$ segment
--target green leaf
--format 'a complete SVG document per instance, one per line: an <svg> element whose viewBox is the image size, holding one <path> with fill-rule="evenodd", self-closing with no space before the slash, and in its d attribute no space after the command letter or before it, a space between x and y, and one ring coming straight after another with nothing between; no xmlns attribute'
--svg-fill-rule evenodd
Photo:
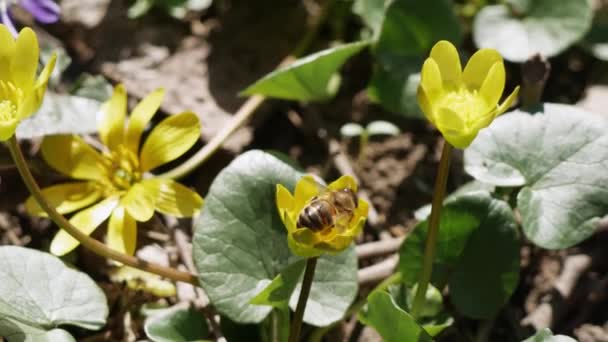
<svg viewBox="0 0 608 342"><path fill-rule="evenodd" d="M366 126L366 130L370 136L377 135L389 135L394 136L400 134L400 129L395 125L390 122L386 121L373 121Z"/></svg>
<svg viewBox="0 0 608 342"><path fill-rule="evenodd" d="M418 322L430 336L434 337L453 324L453 318L443 311L443 298L438 289L429 283L425 297L425 305L422 309ZM388 292L398 306L406 312L410 310L415 294L417 286L411 288L407 288L404 283L392 285L388 288Z"/></svg>
<svg viewBox="0 0 608 342"><path fill-rule="evenodd" d="M96 132L97 128L96 120L96 116L101 106L101 102L88 98L76 96L58 94L47 91L42 105L38 112L31 117L21 122L17 129L17 136L22 139L26 139L56 134L84 134Z"/></svg>
<svg viewBox="0 0 608 342"><path fill-rule="evenodd" d="M419 110L416 99L416 91L419 81L419 73L424 59L423 57L436 42L443 39L451 41L457 45L462 39L462 32L458 19L453 10L451 2L447 0L432 0L428 1L408 0L398 0L393 2L388 6L378 39L373 49L375 59L374 72L368 90L371 99L391 111L412 117L423 117Z"/></svg>
<svg viewBox="0 0 608 342"><path fill-rule="evenodd" d="M276 184L280 183L292 190L302 174L273 155L259 151L250 151L238 157L216 177L211 187L201 214L195 223L196 229L193 254L202 286L218 310L236 322L245 323L259 323L268 315L273 307L250 304L251 299L258 295L281 272L288 266L301 259L291 254L287 245L286 230L277 212L275 201ZM336 256L323 256L319 260L304 321L318 325L327 325L340 320L357 293L357 261L353 247Z"/></svg>
<svg viewBox="0 0 608 342"><path fill-rule="evenodd" d="M76 82L71 93L76 96L83 97L99 101L104 102L109 99L112 94L113 90L112 86L103 76L99 75L93 75L84 73L80 76Z"/></svg>
<svg viewBox="0 0 608 342"><path fill-rule="evenodd" d="M584 240L594 232L600 220L608 211L608 173L603 172L608 164L608 120L568 105L545 104L542 112L534 115L518 111L501 116L487 129L482 130L474 142L465 152L465 169L470 175L483 182L505 187L522 187L517 196L517 206L521 214L523 231L530 240L541 247L553 249L567 248Z"/></svg>
<svg viewBox="0 0 608 342"><path fill-rule="evenodd" d="M482 48L493 48L499 51L507 61L523 62L536 53L549 57L557 55L581 39L590 28L592 20L592 9L588 0L530 0L523 4L521 0L517 1L510 0L504 5L486 6L480 11L475 19L473 27L473 37L476 45Z"/></svg>
<svg viewBox="0 0 608 342"><path fill-rule="evenodd" d="M459 197L465 195L477 193L479 192L484 193L493 193L495 190L495 186L490 184L485 183L475 180L473 180L466 183L450 194L444 199L444 204L455 200ZM415 218L419 221L423 221L430 215L431 209L431 204L429 203L417 209L414 214Z"/></svg>
<svg viewBox="0 0 608 342"><path fill-rule="evenodd" d="M209 330L205 318L201 312L192 308L170 308L162 311L149 318L145 322L144 329L148 338L155 342L178 342L201 341L209 336Z"/></svg>
<svg viewBox="0 0 608 342"><path fill-rule="evenodd" d="M363 133L364 129L361 125L354 123L348 123L344 125L343 125L340 130L340 134L344 137L354 137L359 136Z"/></svg>
<svg viewBox="0 0 608 342"><path fill-rule="evenodd" d="M63 329L55 329L47 330L34 326L27 325L9 317L0 317L0 336L5 337L8 342L76 342L73 336Z"/></svg>
<svg viewBox="0 0 608 342"><path fill-rule="evenodd" d="M368 41L361 41L330 48L302 58L265 76L244 90L241 94L248 95L257 94L282 99L304 101L319 101L326 100L334 96L338 89L339 79L335 77L339 68L352 56L356 54L369 45Z"/></svg>
<svg viewBox="0 0 608 342"><path fill-rule="evenodd" d="M72 325L93 330L99 329L105 324L108 312L105 296L93 280L85 274L69 268L58 258L49 254L26 248L11 246L2 246L0 250L0 316L0 336L11 336L9 340L54 341L71 341L69 334L57 327L61 325Z"/></svg>
<svg viewBox="0 0 608 342"><path fill-rule="evenodd" d="M367 310L361 311L358 317L360 321L365 324L373 327L382 337L385 342L404 342L402 341L421 342L432 341L432 339L420 325L419 325L411 315L398 306L392 297L387 292L381 291L374 291L368 296L367 303Z"/></svg>
<svg viewBox="0 0 608 342"><path fill-rule="evenodd" d="M570 337L563 335L553 335L550 329L545 328L539 331L533 336L521 342L576 342L576 340Z"/></svg>
<svg viewBox="0 0 608 342"><path fill-rule="evenodd" d="M456 197L453 201L449 201L442 207L438 240L432 278L432 283L440 289L448 283L452 301L459 311L472 318L483 318L492 316L504 305L516 287L519 274L519 244L515 221L511 209L505 202L492 198L489 193L477 192ZM414 231L403 244L400 251L400 262L399 267L405 283L412 286L418 281L420 275L427 232L427 220L417 225Z"/></svg>
<svg viewBox="0 0 608 342"><path fill-rule="evenodd" d="M260 293L250 300L250 304L261 305L268 305L279 308L287 307L290 298L303 273L306 263L307 262L303 259L287 267L273 279L271 283L266 286Z"/></svg>

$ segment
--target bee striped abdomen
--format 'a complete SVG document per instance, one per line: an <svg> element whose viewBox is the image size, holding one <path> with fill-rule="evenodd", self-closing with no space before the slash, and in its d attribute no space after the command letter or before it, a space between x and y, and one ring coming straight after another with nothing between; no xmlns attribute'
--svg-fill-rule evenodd
<svg viewBox="0 0 608 342"><path fill-rule="evenodd" d="M331 206L328 202L323 200L314 201L309 205L305 207L299 215L297 221L297 226L306 228L310 229L314 231L320 231L328 227L333 226L333 211Z"/></svg>

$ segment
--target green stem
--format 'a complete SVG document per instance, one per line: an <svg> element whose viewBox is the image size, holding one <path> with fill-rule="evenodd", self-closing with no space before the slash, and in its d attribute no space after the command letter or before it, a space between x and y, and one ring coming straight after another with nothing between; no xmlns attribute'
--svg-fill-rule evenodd
<svg viewBox="0 0 608 342"><path fill-rule="evenodd" d="M214 154L234 132L247 122L261 105L265 102L266 97L259 95L254 95L247 100L239 109L232 118L208 143L182 164L157 176L159 177L175 179L182 178L200 166ZM279 65L279 67L289 64L304 53L310 46L319 32L320 28L327 18L336 0L327 0L320 14L315 22L296 46L291 54L284 59Z"/></svg>
<svg viewBox="0 0 608 342"><path fill-rule="evenodd" d="M299 297L291 327L289 342L298 342L302 325L303 316L313 280L318 257L314 257L307 259L306 267Z"/></svg>
<svg viewBox="0 0 608 342"><path fill-rule="evenodd" d="M440 212L446 190L452 146L446 141L444 144L438 169L435 185L431 211L428 227L428 233L425 246L425 250L423 260L423 267L412 306L412 315L417 318L425 303L427 289L431 278L436 246L438 237L440 221Z"/></svg>
<svg viewBox="0 0 608 342"><path fill-rule="evenodd" d="M8 142L8 148L19 172L26 186L39 205L57 225L68 233L77 240L84 246L100 256L114 260L123 264L165 277L174 280L189 283L198 287L198 280L196 276L190 273L179 271L175 269L147 262L138 258L121 253L112 249L100 242L83 233L60 214L47 202L38 185L32 175L27 165L26 161L14 135Z"/></svg>

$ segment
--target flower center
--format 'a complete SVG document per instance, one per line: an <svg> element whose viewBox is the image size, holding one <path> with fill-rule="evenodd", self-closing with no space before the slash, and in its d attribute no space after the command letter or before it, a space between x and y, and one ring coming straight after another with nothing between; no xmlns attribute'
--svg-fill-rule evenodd
<svg viewBox="0 0 608 342"><path fill-rule="evenodd" d="M11 101L7 100L0 100L0 122L9 122L15 120L17 116L17 108Z"/></svg>
<svg viewBox="0 0 608 342"><path fill-rule="evenodd" d="M120 145L116 150L111 152L109 158L111 160L111 164L109 176L111 183L116 190L128 190L133 185L141 180L141 173L138 169L138 161L134 154L124 146Z"/></svg>
<svg viewBox="0 0 608 342"><path fill-rule="evenodd" d="M443 97L439 101L439 106L448 108L460 115L465 124L468 126L479 118L479 116L484 114L488 107L486 101L478 94L477 90L470 90L465 87L460 87L457 89L447 91Z"/></svg>

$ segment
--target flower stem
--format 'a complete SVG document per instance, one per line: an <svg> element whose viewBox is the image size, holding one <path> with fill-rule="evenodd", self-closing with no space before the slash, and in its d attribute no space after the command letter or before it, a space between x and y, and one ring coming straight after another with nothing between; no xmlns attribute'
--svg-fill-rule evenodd
<svg viewBox="0 0 608 342"><path fill-rule="evenodd" d="M299 339L302 323L304 313L306 305L309 295L318 258L319 257L307 258L306 267L302 284L301 290L299 296L293 321L292 320L291 330L289 338L289 342L297 342Z"/></svg>
<svg viewBox="0 0 608 342"><path fill-rule="evenodd" d="M423 260L423 267L412 306L411 314L417 318L424 305L428 286L431 278L436 246L438 237L440 221L440 212L446 190L452 146L446 141L444 144L438 169L432 202L431 214L429 219L428 230Z"/></svg>
<svg viewBox="0 0 608 342"><path fill-rule="evenodd" d="M27 188L40 206L57 225L68 233L77 240L84 246L100 256L114 260L123 264L165 277L174 280L189 283L198 287L198 280L196 275L186 272L179 271L175 269L147 262L138 258L121 253L112 249L100 242L83 233L73 225L62 215L57 212L46 200L31 173L21 150L14 135L8 142L8 146L12 157L21 176Z"/></svg>
<svg viewBox="0 0 608 342"><path fill-rule="evenodd" d="M233 116L231 120L204 146L187 160L183 163L172 169L157 176L159 177L177 179L184 177L202 164L212 156L236 130L246 123L253 115L256 111L265 101L266 97L259 95L254 95L248 99L238 110ZM336 0L327 0L315 22L302 38L289 56L285 57L281 62L278 67L284 66L289 64L302 55L310 46L319 32L320 28L327 18Z"/></svg>

